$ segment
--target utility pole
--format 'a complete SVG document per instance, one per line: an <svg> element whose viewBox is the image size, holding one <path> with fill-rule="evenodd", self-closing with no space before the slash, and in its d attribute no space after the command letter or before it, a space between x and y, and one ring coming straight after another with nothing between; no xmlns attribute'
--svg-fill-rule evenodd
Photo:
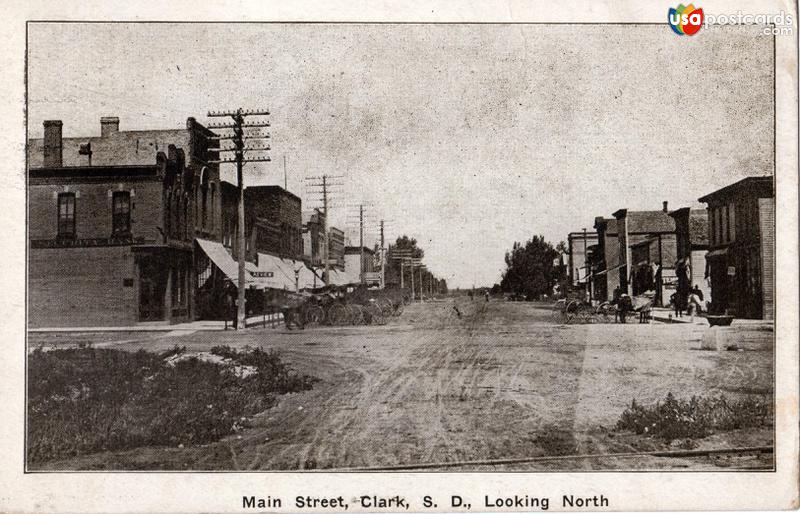
<svg viewBox="0 0 800 514"><path fill-rule="evenodd" d="M348 216L348 225L351 226L350 223L358 223L359 243L359 256L360 260L359 269L359 281L362 285L366 283L365 256L365 246L364 236L365 222L369 221L374 222L374 218L370 217L368 219L367 209L373 207L373 203L365 203L363 202L356 205L351 205L351 207L357 207L358 211L354 215Z"/></svg>
<svg viewBox="0 0 800 514"><path fill-rule="evenodd" d="M364 207L362 203L359 207L359 229L360 263L360 272L359 279L361 284L365 284L364 269L364 224L363 209Z"/></svg>
<svg viewBox="0 0 800 514"><path fill-rule="evenodd" d="M584 251L584 266L586 270L586 288L589 294L590 303L593 299L592 288L592 279L591 270L589 266L588 259L588 248L587 229L583 227Z"/></svg>
<svg viewBox="0 0 800 514"><path fill-rule="evenodd" d="M420 258L410 258L411 277L412 281L411 283L412 287L412 302L417 296L421 301L422 291L422 278L421 269L423 265ZM415 296L415 285L414 268L416 267L420 268L420 273L419 286L417 289L417 293Z"/></svg>
<svg viewBox="0 0 800 514"><path fill-rule="evenodd" d="M400 260L400 284L401 290L404 289L404 270L407 264L407 263L412 265L411 271L412 281L412 299L413 297L413 273L412 254L410 249L403 249L399 250L395 248L392 252L392 260Z"/></svg>
<svg viewBox="0 0 800 514"><path fill-rule="evenodd" d="M238 191L238 243L237 247L238 269L237 330L244 330L246 320L245 297L246 286L245 265L246 260L244 191L243 174L243 165L247 162L270 162L270 156L252 157L245 158L245 152L261 152L270 150L270 145L245 147L245 142L253 140L264 140L270 137L269 133L263 135L259 132L244 133L246 129L270 127L269 121L261 121L253 123L245 123L245 117L250 116L269 116L270 112L266 110L244 110L240 108L233 111L208 111L208 117L230 117L233 122L207 125L211 129L232 130L232 135L218 136L210 138L219 141L231 141L234 146L227 148L219 148L209 150L219 155L218 159L210 162L216 164L224 164L231 163L236 164ZM224 152L234 152L234 159L221 157Z"/></svg>
<svg viewBox="0 0 800 514"><path fill-rule="evenodd" d="M327 176L323 174L322 181L323 203L324 218L323 219L324 249L323 253L324 259L324 264L323 279L327 286L329 284L329 278L330 258L329 254L330 250L329 234L328 229L328 193Z"/></svg>
<svg viewBox="0 0 800 514"><path fill-rule="evenodd" d="M385 290L385 243L384 224L384 220L380 220L380 255L381 273L381 277L380 288Z"/></svg>
<svg viewBox="0 0 800 514"><path fill-rule="evenodd" d="M411 271L410 276L411 274L411 301L413 302L415 299L415 295L414 274L414 264L412 260L411 265Z"/></svg>
<svg viewBox="0 0 800 514"><path fill-rule="evenodd" d="M420 301L423 301L424 284L423 279L423 270L424 266L420 266L419 269L419 295Z"/></svg>
<svg viewBox="0 0 800 514"><path fill-rule="evenodd" d="M330 189L344 185L337 181L344 178L340 175L335 176L324 174L321 176L307 177L307 192L317 194L321 194L321 197L315 197L310 200L322 201L323 221L323 237L324 241L323 252L323 281L329 286L330 261L329 252L330 248L328 223L330 203L330 196L335 192Z"/></svg>

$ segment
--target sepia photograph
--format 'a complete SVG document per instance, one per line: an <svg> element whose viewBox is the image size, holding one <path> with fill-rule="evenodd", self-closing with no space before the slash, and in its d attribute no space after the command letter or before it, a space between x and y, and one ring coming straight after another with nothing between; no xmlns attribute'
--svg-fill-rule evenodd
<svg viewBox="0 0 800 514"><path fill-rule="evenodd" d="M294 471L772 471L775 439L775 37L761 25L704 27L693 39L667 24L161 23L30 22L27 34L27 371L25 458L27 471L135 470Z"/></svg>
<svg viewBox="0 0 800 514"><path fill-rule="evenodd" d="M692 6L661 23L334 23L30 22L27 27L26 326L25 468L29 472L75 471L676 472L775 471L776 305L776 38L789 37L774 23L692 25L698 11Z"/></svg>

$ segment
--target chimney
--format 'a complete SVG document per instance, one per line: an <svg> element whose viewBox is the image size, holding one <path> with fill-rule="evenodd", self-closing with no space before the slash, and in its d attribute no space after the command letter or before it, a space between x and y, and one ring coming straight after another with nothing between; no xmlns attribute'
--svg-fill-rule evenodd
<svg viewBox="0 0 800 514"><path fill-rule="evenodd" d="M105 138L118 132L119 130L119 117L101 117L100 121L101 125L101 137Z"/></svg>
<svg viewBox="0 0 800 514"><path fill-rule="evenodd" d="M668 212L668 201L663 201L663 212L666 213Z"/></svg>
<svg viewBox="0 0 800 514"><path fill-rule="evenodd" d="M62 167L62 121L58 120L46 120L43 122L44 128L43 154L43 167Z"/></svg>

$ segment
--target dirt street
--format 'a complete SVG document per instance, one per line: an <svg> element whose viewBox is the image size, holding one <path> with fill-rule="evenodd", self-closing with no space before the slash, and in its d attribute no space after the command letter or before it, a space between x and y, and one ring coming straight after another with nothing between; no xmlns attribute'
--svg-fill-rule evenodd
<svg viewBox="0 0 800 514"><path fill-rule="evenodd" d="M91 469L220 469L269 470L341 468L536 456L640 451L656 443L611 431L620 415L633 399L643 404L663 400L668 393L687 399L694 395L771 395L773 390L773 333L761 326L731 328L731 340L741 340L744 351L700 351L703 328L689 324L565 325L554 323L549 309L537 304L459 300L462 317L456 316L452 300L410 306L387 326L315 327L300 331L266 328L235 332L199 332L184 336L135 334L120 335L110 348L161 350L180 344L197 351L219 344L260 346L277 350L296 370L322 379L311 391L283 396L276 407L250 420L253 427L211 445L182 448L150 448L87 456L48 466ZM495 466L473 466L456 470L494 469L517 470L554 469L714 468L720 461L651 457L635 459L590 459ZM772 444L772 428L719 434L697 441L699 448ZM31 334L29 345L58 342L60 336Z"/></svg>

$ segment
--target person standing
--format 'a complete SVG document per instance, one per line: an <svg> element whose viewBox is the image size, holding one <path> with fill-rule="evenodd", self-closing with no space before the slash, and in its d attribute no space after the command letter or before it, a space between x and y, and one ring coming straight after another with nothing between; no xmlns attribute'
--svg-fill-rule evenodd
<svg viewBox="0 0 800 514"><path fill-rule="evenodd" d="M702 292L696 283L689 293L689 309L693 311L693 313L695 309L698 314L702 314L703 310L703 303L704 297Z"/></svg>
<svg viewBox="0 0 800 514"><path fill-rule="evenodd" d="M236 287L229 283L228 283L226 287L225 302L226 306L225 323L226 330L228 325L228 319L232 320L231 325L234 329L238 328L237 303L237 294Z"/></svg>
<svg viewBox="0 0 800 514"><path fill-rule="evenodd" d="M621 294L618 304L618 311L620 318L620 323L626 324L626 321L628 312L632 309L632 304L631 297L626 294Z"/></svg>

